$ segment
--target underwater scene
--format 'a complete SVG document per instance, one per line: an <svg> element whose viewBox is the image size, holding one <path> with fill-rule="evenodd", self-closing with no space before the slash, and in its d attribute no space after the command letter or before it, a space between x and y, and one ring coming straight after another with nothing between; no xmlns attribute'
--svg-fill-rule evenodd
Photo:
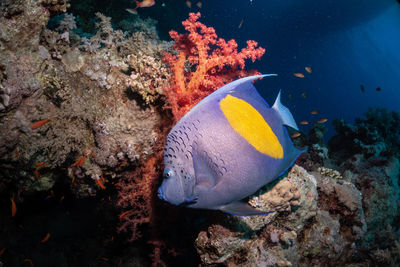
<svg viewBox="0 0 400 267"><path fill-rule="evenodd" d="M149 266L279 266L400 266L400 0L230 0L0 0L0 267Z"/></svg>

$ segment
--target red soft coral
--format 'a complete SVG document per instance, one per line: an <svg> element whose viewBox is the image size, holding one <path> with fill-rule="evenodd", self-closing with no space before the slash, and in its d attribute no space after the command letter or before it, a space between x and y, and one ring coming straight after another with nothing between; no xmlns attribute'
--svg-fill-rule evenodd
<svg viewBox="0 0 400 267"><path fill-rule="evenodd" d="M176 121L207 95L224 85L236 79L251 75L258 74L257 70L244 70L246 59L251 59L253 62L261 57L265 52L265 48L257 47L257 42L251 40L247 42L247 47L243 48L240 52L236 51L238 46L235 40L231 40L227 42L223 39L217 37L214 28L206 26L198 21L201 13L190 13L189 18L182 23L183 27L190 33L180 34L174 31L170 31L170 36L175 42L173 47L177 54L165 53L164 60L169 66L172 77L170 87L166 92L170 107Z"/></svg>

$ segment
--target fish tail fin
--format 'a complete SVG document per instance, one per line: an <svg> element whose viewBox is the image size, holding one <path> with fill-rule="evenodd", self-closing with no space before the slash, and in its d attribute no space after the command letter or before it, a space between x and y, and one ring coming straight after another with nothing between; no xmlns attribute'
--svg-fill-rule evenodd
<svg viewBox="0 0 400 267"><path fill-rule="evenodd" d="M274 109L278 112L282 120L284 125L288 126L298 131L298 127L293 117L293 116L287 107L284 106L281 102L281 92L279 91L278 95L274 104L272 107Z"/></svg>

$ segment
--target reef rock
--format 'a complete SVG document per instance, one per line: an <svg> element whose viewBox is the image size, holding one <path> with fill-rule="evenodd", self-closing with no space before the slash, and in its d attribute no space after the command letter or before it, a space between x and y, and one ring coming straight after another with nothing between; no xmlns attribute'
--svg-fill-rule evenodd
<svg viewBox="0 0 400 267"><path fill-rule="evenodd" d="M250 198L249 204L262 209L276 211L266 216L246 217L229 217L225 226L219 225L211 225L208 230L200 233L195 243L203 265L222 263L231 266L323 266L335 264L349 263L356 257L357 251L354 242L361 238L366 229L366 225L361 200L361 194L353 184L339 180L323 173L315 172L309 173L301 167L295 165L284 179L279 181L270 189L261 190L258 194Z"/></svg>

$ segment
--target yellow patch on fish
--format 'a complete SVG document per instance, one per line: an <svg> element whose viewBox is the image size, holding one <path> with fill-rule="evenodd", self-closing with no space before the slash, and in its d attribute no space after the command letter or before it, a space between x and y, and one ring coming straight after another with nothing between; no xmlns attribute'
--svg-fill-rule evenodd
<svg viewBox="0 0 400 267"><path fill-rule="evenodd" d="M243 100L230 95L228 95L220 101L220 107L231 127L242 137L246 140L256 149L260 152L266 154L271 157L282 159L284 155L283 149L277 137L259 112L247 102Z"/></svg>

